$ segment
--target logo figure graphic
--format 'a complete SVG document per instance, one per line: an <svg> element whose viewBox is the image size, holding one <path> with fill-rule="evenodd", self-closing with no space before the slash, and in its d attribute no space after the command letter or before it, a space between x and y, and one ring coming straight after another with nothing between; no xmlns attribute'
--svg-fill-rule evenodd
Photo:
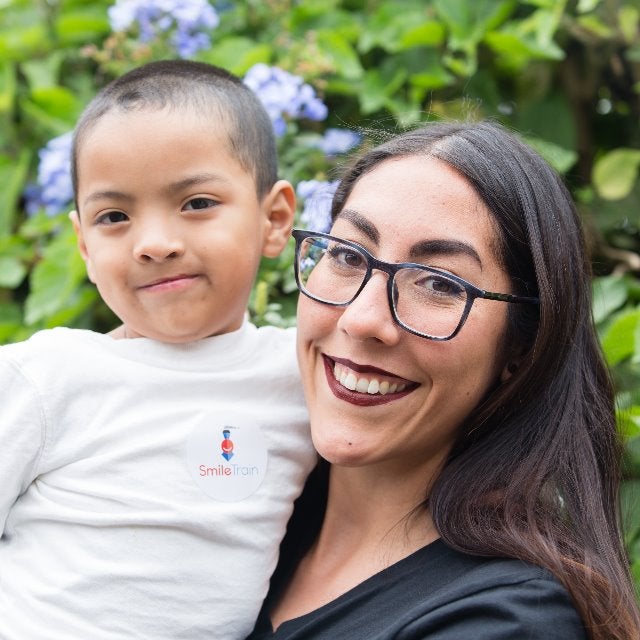
<svg viewBox="0 0 640 640"><path fill-rule="evenodd" d="M228 462L234 455L233 451L234 445L232 441L229 437L231 432L227 429L224 429L222 433L224 438L221 444L222 453L221 454Z"/></svg>

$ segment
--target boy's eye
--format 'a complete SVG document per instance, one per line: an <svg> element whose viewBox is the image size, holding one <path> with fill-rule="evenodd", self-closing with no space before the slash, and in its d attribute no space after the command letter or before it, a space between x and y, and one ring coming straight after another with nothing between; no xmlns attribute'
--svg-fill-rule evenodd
<svg viewBox="0 0 640 640"><path fill-rule="evenodd" d="M96 220L96 224L111 225L116 224L121 222L125 222L128 220L128 216L124 213L120 211L110 211L99 216Z"/></svg>
<svg viewBox="0 0 640 640"><path fill-rule="evenodd" d="M199 210L217 206L218 202L212 199L203 197L198 197L190 200L182 207L186 210Z"/></svg>

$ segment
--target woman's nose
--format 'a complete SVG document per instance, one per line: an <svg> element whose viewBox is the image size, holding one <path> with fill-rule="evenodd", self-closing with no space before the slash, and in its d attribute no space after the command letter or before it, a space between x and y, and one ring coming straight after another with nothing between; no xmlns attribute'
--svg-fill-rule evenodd
<svg viewBox="0 0 640 640"><path fill-rule="evenodd" d="M342 313L338 321L338 328L345 332L354 338L362 340L372 338L389 345L397 343L403 332L402 328L395 322L390 309L387 291L387 275L380 272L375 272L357 297Z"/></svg>
<svg viewBox="0 0 640 640"><path fill-rule="evenodd" d="M181 256L184 252L184 245L182 239L172 225L160 222L146 224L139 229L134 248L134 255L135 259L141 262L160 262Z"/></svg>

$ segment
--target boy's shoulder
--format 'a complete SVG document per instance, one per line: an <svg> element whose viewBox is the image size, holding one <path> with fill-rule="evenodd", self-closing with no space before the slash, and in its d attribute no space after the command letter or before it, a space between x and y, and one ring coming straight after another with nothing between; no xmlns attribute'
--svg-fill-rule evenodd
<svg viewBox="0 0 640 640"><path fill-rule="evenodd" d="M38 331L26 339L22 341L0 345L0 354L14 354L25 353L42 349L53 349L58 350L62 348L67 348L69 344L84 342L94 336L100 337L102 335L88 330L68 328L64 327L51 328Z"/></svg>
<svg viewBox="0 0 640 640"><path fill-rule="evenodd" d="M277 326L264 325L266 326L255 327L256 334L258 338L265 341L270 344L279 345L295 345L296 339L296 331L295 327L285 328L275 327Z"/></svg>
<svg viewBox="0 0 640 640"><path fill-rule="evenodd" d="M93 343L98 344L107 340L111 340L107 336L88 330L59 327L38 331L24 341L0 345L0 361L12 361L20 366L26 366L30 363L37 363L41 365L49 361L56 363L61 368L70 362L78 354L88 353L93 350L88 346Z"/></svg>
<svg viewBox="0 0 640 640"><path fill-rule="evenodd" d="M234 342L230 346L231 350L236 352L240 359L244 360L248 357L254 368L266 367L274 372L278 369L297 371L296 346L296 328L281 328L273 326L265 326L257 327L250 323L246 323L242 331L235 334L227 334L225 341L231 340L234 335Z"/></svg>

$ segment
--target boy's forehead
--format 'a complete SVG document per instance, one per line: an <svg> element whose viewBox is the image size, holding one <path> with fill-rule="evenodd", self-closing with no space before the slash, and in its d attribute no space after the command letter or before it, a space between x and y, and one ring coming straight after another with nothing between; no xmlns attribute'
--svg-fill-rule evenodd
<svg viewBox="0 0 640 640"><path fill-rule="evenodd" d="M225 172L215 166L220 163L230 169L234 165L250 177L251 182L255 184L255 175L252 167L245 166L235 150L227 119L206 117L201 110L182 111L175 109L144 109L130 110L114 109L104 114L86 134L76 150L77 172L79 207L86 196L86 179L93 181L97 173L102 183L127 174L127 163L145 163L157 155L167 160L162 165L173 166L172 181L177 184L198 175L221 175ZM177 175L185 166L185 175ZM162 168L158 167L154 172L160 173Z"/></svg>
<svg viewBox="0 0 640 640"><path fill-rule="evenodd" d="M134 108L129 108L118 105L113 105L84 126L84 139L88 138L96 129L106 122L113 123L119 123L124 127L130 126L130 122L139 122L149 116L153 116L156 121L164 119L168 122L174 123L181 120L192 121L199 121L202 127L224 138L229 138L236 129L237 125L234 115L233 110L224 106L220 101L212 99L208 104L204 105L200 101L194 102L186 102L180 106L176 105L157 106L153 105L141 105Z"/></svg>
<svg viewBox="0 0 640 640"><path fill-rule="evenodd" d="M226 113L210 109L206 112L201 109L151 108L128 110L118 108L107 111L85 129L82 136L78 138L75 151L77 163L81 167L85 156L84 151L88 147L107 145L114 136L122 135L131 136L131 140L142 141L146 144L160 146L166 138L178 138L183 134L185 143L190 143L192 137L203 143L210 142L218 148L234 156L235 146L233 140L236 128Z"/></svg>

